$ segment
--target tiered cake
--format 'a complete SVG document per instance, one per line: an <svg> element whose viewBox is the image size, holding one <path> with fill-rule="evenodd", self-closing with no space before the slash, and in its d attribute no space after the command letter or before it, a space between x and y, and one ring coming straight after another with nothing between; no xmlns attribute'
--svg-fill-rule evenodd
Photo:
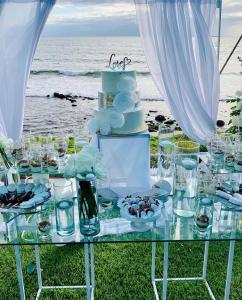
<svg viewBox="0 0 242 300"><path fill-rule="evenodd" d="M94 113L94 117L89 121L88 126L90 133L92 134L100 132L103 135L115 134L119 135L123 135L139 133L147 129L144 120L144 114L143 110L140 106L140 101L139 94L137 91L136 75L135 71L131 70L120 69L120 63L114 67L108 67L101 73L102 77L102 92L99 93L98 102L98 109Z"/></svg>

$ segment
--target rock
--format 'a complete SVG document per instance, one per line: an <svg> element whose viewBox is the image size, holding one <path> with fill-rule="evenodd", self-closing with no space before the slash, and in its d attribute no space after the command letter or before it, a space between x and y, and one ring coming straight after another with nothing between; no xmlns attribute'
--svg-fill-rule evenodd
<svg viewBox="0 0 242 300"><path fill-rule="evenodd" d="M63 94L56 92L54 92L53 97L56 98L62 99L66 99L67 96Z"/></svg>
<svg viewBox="0 0 242 300"><path fill-rule="evenodd" d="M177 131L181 131L183 130L179 127L181 126L176 126L175 129Z"/></svg>
<svg viewBox="0 0 242 300"><path fill-rule="evenodd" d="M150 116L149 112L147 115L148 116Z"/></svg>
<svg viewBox="0 0 242 300"><path fill-rule="evenodd" d="M224 127L225 123L223 120L217 120L217 124L216 122L217 126L217 127L221 128Z"/></svg>
<svg viewBox="0 0 242 300"><path fill-rule="evenodd" d="M50 95L49 94L45 97L50 98Z"/></svg>
<svg viewBox="0 0 242 300"><path fill-rule="evenodd" d="M65 99L71 102L72 103L76 103L74 102L78 101L72 98L68 97Z"/></svg>
<svg viewBox="0 0 242 300"><path fill-rule="evenodd" d="M165 116L161 115L157 115L155 118L156 121L160 123L164 122L166 120Z"/></svg>
<svg viewBox="0 0 242 300"><path fill-rule="evenodd" d="M164 124L168 125L172 125L176 122L173 120L168 120L164 122Z"/></svg>
<svg viewBox="0 0 242 300"><path fill-rule="evenodd" d="M157 113L157 111L155 110L149 110L150 113Z"/></svg>

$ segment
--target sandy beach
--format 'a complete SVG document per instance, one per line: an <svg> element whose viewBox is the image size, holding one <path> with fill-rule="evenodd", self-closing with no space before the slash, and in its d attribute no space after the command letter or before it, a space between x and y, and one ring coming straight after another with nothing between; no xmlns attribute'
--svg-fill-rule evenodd
<svg viewBox="0 0 242 300"><path fill-rule="evenodd" d="M40 97L27 97L25 105L24 130L24 136L48 134L59 135L83 134L87 133L86 124L87 120L91 118L93 110L97 108L97 99L91 100L84 98L77 98L76 106L72 106L71 102L64 99ZM142 107L144 108L146 121L154 121L155 116L159 114L166 116L172 117L168 107L164 101L153 100L155 101L148 100L150 101L142 101ZM220 101L218 119L222 119L228 122L229 118L229 113L231 104L229 104L223 101Z"/></svg>

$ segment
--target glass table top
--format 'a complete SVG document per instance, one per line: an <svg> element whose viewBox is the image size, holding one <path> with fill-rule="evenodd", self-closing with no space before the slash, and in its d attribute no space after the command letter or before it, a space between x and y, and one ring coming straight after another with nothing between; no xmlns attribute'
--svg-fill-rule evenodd
<svg viewBox="0 0 242 300"><path fill-rule="evenodd" d="M183 192L179 192L174 196L169 196L163 201L163 205L159 219L155 222L147 223L140 226L131 222L120 215L120 210L115 200L111 206L105 207L99 202L99 209L100 225L101 229L100 233L92 238L84 238L80 233L77 199L75 199L74 212L75 226L75 230L72 235L64 237L57 234L56 225L55 205L53 199L49 201L48 208L51 222L50 233L50 237L46 240L41 240L41 233L38 228L38 217L40 212L20 215L14 218L14 216L9 214L0 215L0 245L13 245L24 244L28 245L41 244L60 244L83 243L87 242L102 243L137 242L150 242L154 241L161 242L167 241L171 242L188 241L221 240L242 240L242 211L235 210L228 207L217 198L213 196L213 212L212 225L207 229L205 233L198 230L193 213L198 203L198 198L185 198Z"/></svg>

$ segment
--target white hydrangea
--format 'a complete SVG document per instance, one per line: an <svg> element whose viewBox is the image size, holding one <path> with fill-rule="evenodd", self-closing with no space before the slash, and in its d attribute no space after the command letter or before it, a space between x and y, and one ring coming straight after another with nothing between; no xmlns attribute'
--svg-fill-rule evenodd
<svg viewBox="0 0 242 300"><path fill-rule="evenodd" d="M137 88L137 84L135 79L129 76L122 76L122 77L119 81L117 85L117 88L119 92L124 92L135 91Z"/></svg>
<svg viewBox="0 0 242 300"><path fill-rule="evenodd" d="M0 147L6 150L10 148L10 146L11 148L13 144L13 140L8 138L2 133L0 133Z"/></svg>
<svg viewBox="0 0 242 300"><path fill-rule="evenodd" d="M137 99L136 93L132 92L119 92L115 97L113 102L113 106L118 112L122 112L122 113L130 111L133 111L135 107L135 104L137 100L136 97Z"/></svg>
<svg viewBox="0 0 242 300"><path fill-rule="evenodd" d="M88 129L90 134L94 134L98 132L99 132L103 135L108 135L111 131L112 128L121 128L124 124L125 120L124 119L124 115L112 108L111 108L103 110L101 113L98 114L92 119L88 122Z"/></svg>
<svg viewBox="0 0 242 300"><path fill-rule="evenodd" d="M85 146L80 153L71 155L68 160L66 165L64 169L64 176L67 178L71 178L80 175L85 178L85 176L89 173L94 173L97 178L97 179L101 179L105 177L105 169L101 161L101 155L99 151L95 148L90 146Z"/></svg>

